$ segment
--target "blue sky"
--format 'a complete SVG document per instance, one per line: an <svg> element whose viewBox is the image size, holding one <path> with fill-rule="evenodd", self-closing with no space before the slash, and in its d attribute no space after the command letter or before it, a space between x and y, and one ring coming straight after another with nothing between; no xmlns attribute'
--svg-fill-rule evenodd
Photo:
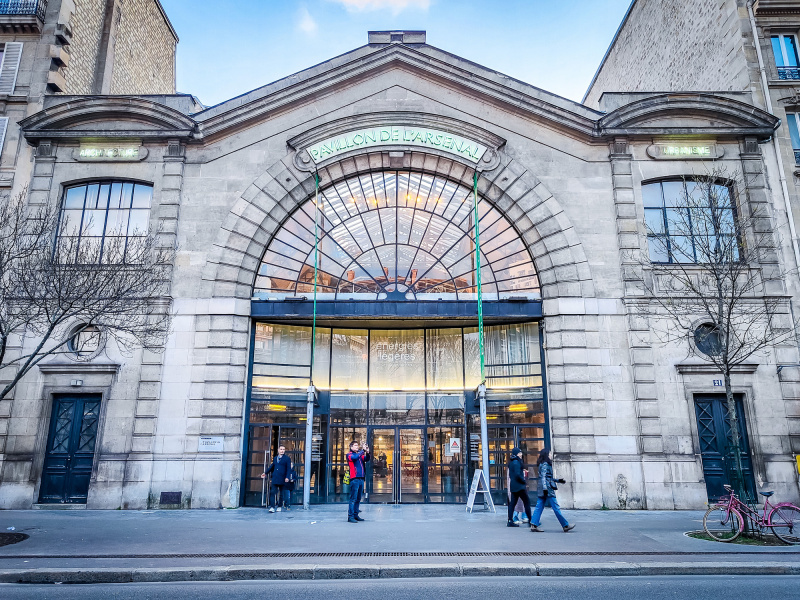
<svg viewBox="0 0 800 600"><path fill-rule="evenodd" d="M368 30L405 29L426 29L428 43L546 90L579 102L629 5L629 0L220 0L161 0L181 40L178 46L178 91L195 94L205 105L213 105L366 44Z"/></svg>

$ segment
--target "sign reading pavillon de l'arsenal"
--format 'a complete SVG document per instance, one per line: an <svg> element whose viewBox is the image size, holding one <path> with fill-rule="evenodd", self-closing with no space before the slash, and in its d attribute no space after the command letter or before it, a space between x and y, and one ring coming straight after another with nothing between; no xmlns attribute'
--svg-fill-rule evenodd
<svg viewBox="0 0 800 600"><path fill-rule="evenodd" d="M413 146L430 149L436 149L457 155L477 164L488 149L478 142L436 129L403 125L383 125L344 133L324 140L308 147L307 151L314 163L319 163L335 156L361 148L387 146Z"/></svg>

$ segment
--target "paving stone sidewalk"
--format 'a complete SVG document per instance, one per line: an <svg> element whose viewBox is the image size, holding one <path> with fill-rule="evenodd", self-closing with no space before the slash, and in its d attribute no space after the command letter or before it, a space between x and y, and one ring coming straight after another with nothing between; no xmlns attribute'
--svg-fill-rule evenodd
<svg viewBox="0 0 800 600"><path fill-rule="evenodd" d="M421 569L430 574L450 573L517 574L522 571L555 574L565 569L573 574L597 573L597 565L624 574L687 572L698 569L742 572L772 565L787 565L800 574L800 547L759 547L703 541L687 537L684 532L702 529L702 511L566 511L567 518L578 527L565 535L548 509L543 516L543 533L531 533L527 527L506 528L504 506L495 514L478 511L469 515L461 505L367 505L362 513L365 523L353 524L346 522L346 505L328 505L271 514L261 509L166 511L104 511L70 510L0 511L0 533L12 528L31 537L20 543L0 547L0 579L7 580L16 572L36 572L69 579L71 570L83 577L92 572L103 580L158 580L260 578L356 576L395 577ZM351 553L374 553L357 559L362 573L354 572Z"/></svg>

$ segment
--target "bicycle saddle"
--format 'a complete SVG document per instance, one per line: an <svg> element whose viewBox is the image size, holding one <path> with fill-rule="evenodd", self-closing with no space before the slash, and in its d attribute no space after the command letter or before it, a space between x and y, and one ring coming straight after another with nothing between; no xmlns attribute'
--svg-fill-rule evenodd
<svg viewBox="0 0 800 600"><path fill-rule="evenodd" d="M769 497L773 495L774 493L774 491L763 491L759 492L759 494L765 497Z"/></svg>

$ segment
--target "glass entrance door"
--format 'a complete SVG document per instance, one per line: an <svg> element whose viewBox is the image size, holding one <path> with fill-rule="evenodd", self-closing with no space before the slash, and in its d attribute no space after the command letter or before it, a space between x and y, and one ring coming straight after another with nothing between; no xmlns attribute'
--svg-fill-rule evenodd
<svg viewBox="0 0 800 600"><path fill-rule="evenodd" d="M370 429L371 473L370 483L368 490L370 503L424 502L426 462L424 429L420 428L409 428L392 427Z"/></svg>
<svg viewBox="0 0 800 600"><path fill-rule="evenodd" d="M250 425L249 432L247 479L247 489L245 495L245 505L266 507L269 495L270 477L262 479L261 475L270 465L272 460L277 453L279 445L284 445L298 477L294 490L291 495L291 504L302 504L304 466L305 426L289 425ZM316 482L312 478L312 485Z"/></svg>
<svg viewBox="0 0 800 600"><path fill-rule="evenodd" d="M396 428L389 429L373 429L371 445L370 445L372 468L372 483L369 498L371 502L380 503L396 503L398 500L395 488L396 479L395 472L396 459L395 455L396 443Z"/></svg>

